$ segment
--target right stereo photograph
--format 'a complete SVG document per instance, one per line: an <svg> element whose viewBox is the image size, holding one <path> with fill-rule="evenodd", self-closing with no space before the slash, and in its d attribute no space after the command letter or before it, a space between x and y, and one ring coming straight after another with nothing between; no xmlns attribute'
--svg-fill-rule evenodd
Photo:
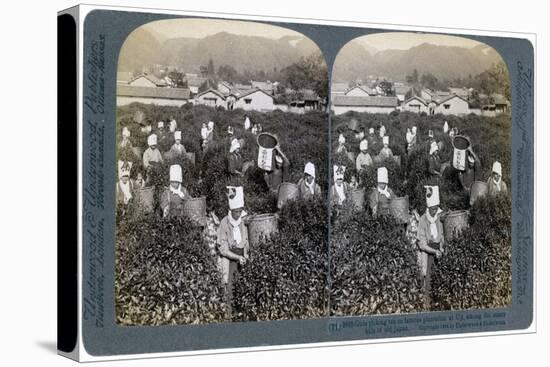
<svg viewBox="0 0 550 367"><path fill-rule="evenodd" d="M488 45L468 38L436 34L389 32L362 36L347 43L337 55L332 72L330 90L331 126L331 167L330 310L332 316L350 316L507 307L511 302L512 289L511 190L511 93L508 69L500 54Z"/></svg>

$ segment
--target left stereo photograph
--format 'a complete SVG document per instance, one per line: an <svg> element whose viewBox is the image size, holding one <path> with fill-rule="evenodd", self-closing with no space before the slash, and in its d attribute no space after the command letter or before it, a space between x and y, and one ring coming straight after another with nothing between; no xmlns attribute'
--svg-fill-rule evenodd
<svg viewBox="0 0 550 367"><path fill-rule="evenodd" d="M126 39L119 53L116 92L116 163L110 167L116 174L116 323L123 325L193 324L325 317L327 312L328 216L326 197L328 177L328 116L325 111L328 88L328 72L324 58L316 44L304 35L286 28L254 22L191 18L154 21L137 28Z"/></svg>

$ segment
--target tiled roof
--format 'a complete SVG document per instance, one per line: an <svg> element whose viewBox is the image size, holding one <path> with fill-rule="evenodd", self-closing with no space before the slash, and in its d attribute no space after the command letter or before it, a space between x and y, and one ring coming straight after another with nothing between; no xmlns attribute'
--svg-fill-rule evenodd
<svg viewBox="0 0 550 367"><path fill-rule="evenodd" d="M197 98L202 97L200 96L204 95L208 93L211 93L215 94L221 98L225 100L226 96L217 90L211 88L203 92L198 94L196 97Z"/></svg>
<svg viewBox="0 0 550 367"><path fill-rule="evenodd" d="M263 89L256 88L254 89L249 90L245 91L242 91L242 93L238 95L234 95L239 99L240 99L257 92L260 92L265 94L272 98L274 97Z"/></svg>
<svg viewBox="0 0 550 367"><path fill-rule="evenodd" d="M153 83L158 86L166 86L166 82L163 80L162 80L151 74L141 74L133 78L129 81L129 84L138 79L142 77L147 79Z"/></svg>
<svg viewBox="0 0 550 367"><path fill-rule="evenodd" d="M171 88L149 87L145 87L125 85L119 85L117 88L117 96L139 97L154 98L176 99L179 100L188 100L190 97L190 90L186 88Z"/></svg>
<svg viewBox="0 0 550 367"><path fill-rule="evenodd" d="M369 96L352 96L340 95L334 97L333 104L336 106L356 106L389 107L395 107L398 105L398 101L397 97L375 96L377 97Z"/></svg>
<svg viewBox="0 0 550 367"><path fill-rule="evenodd" d="M413 96L403 102L403 104L406 104L412 100L416 100L423 104L427 106L428 103L425 100L418 96Z"/></svg>
<svg viewBox="0 0 550 367"><path fill-rule="evenodd" d="M351 90L358 88L359 89L360 89L369 95L375 95L378 93L373 89L363 85L357 85L352 87L351 87L345 91L346 96Z"/></svg>

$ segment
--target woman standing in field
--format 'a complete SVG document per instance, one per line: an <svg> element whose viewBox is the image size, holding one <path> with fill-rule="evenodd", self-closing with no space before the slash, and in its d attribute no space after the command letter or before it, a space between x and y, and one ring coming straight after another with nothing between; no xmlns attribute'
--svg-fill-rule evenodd
<svg viewBox="0 0 550 367"><path fill-rule="evenodd" d="M470 145L466 153L467 155L467 160L466 165L464 171L459 171L458 176L459 181L464 191L470 192L470 188L473 182L481 180L481 173L482 169L481 167L481 163L478 157L474 152Z"/></svg>
<svg viewBox="0 0 550 367"><path fill-rule="evenodd" d="M331 201L333 205L342 206L347 198L350 194L350 188L348 183L344 182L344 176L346 168L345 166L338 166L333 166L334 183L331 189Z"/></svg>
<svg viewBox="0 0 550 367"><path fill-rule="evenodd" d="M116 200L118 212L121 216L125 216L128 211L131 207L135 197L136 189L132 180L130 180L130 173L132 166L132 162L126 161L118 161L119 180L117 184L116 196Z"/></svg>
<svg viewBox="0 0 550 367"><path fill-rule="evenodd" d="M395 194L388 185L388 170L384 167L380 167L377 171L377 187L372 190L369 199L369 204L372 211L373 217L380 215L382 216L390 214L390 208L389 204L391 199L395 198Z"/></svg>
<svg viewBox="0 0 550 367"><path fill-rule="evenodd" d="M344 138L343 134L340 134L338 138L338 146L336 150L336 153L339 154L347 154L347 149L345 145L346 141L345 136Z"/></svg>
<svg viewBox="0 0 550 367"><path fill-rule="evenodd" d="M382 161L388 160L389 159L393 159L393 153L391 149L389 147L389 136L385 136L381 139L383 139L383 147L379 153L379 156Z"/></svg>
<svg viewBox="0 0 550 367"><path fill-rule="evenodd" d="M360 153L357 155L356 160L356 169L359 173L362 170L366 170L368 167L373 165L373 161L369 153L368 152L368 141L364 139L360 142Z"/></svg>
<svg viewBox="0 0 550 367"><path fill-rule="evenodd" d="M148 137L147 142L149 147L143 154L143 166L146 171L147 181L146 185L148 186L155 185L162 180L160 178L161 173L160 170L161 170L160 166L163 161L162 155L157 147L157 138L156 134L152 134Z"/></svg>
<svg viewBox="0 0 550 367"><path fill-rule="evenodd" d="M280 184L288 181L290 162L286 156L282 151L279 146L276 146L273 151L274 159L274 164L271 171L264 174L264 179L268 187L271 191L276 193Z"/></svg>
<svg viewBox="0 0 550 367"><path fill-rule="evenodd" d="M430 305L431 275L434 260L439 258L443 255L445 242L442 224L440 218L442 212L439 206L439 186L425 186L426 190L426 199L427 207L426 211L420 218L417 229L417 241L419 252L419 262L421 266L421 275L424 280L425 308L429 309Z"/></svg>
<svg viewBox="0 0 550 367"><path fill-rule="evenodd" d="M416 146L417 144L417 135L416 137L417 127L413 126L411 130L407 130L406 138L407 144L407 153L410 155Z"/></svg>
<svg viewBox="0 0 550 367"><path fill-rule="evenodd" d="M507 187L506 183L502 179L502 167L500 162L497 161L493 163L491 177L487 180L488 188L488 194L491 196L495 196L500 193L507 194Z"/></svg>
<svg viewBox="0 0 550 367"><path fill-rule="evenodd" d="M428 172L430 175L432 184L439 185L442 175L442 171L441 173L442 168L441 159L439 155L439 148L436 142L432 141L430 148L428 162Z"/></svg>
<svg viewBox="0 0 550 367"><path fill-rule="evenodd" d="M192 198L188 191L182 184L182 168L178 165L172 165L170 168L170 183L169 187L165 189L160 198L160 205L162 212L164 218L173 217L179 217L183 216L183 207L184 201Z"/></svg>
<svg viewBox="0 0 550 367"><path fill-rule="evenodd" d="M239 266L244 266L249 258L249 251L248 232L243 220L246 215L244 208L244 198L243 187L228 186L227 189L229 212L220 222L217 235L218 247L219 254L229 262L227 269L227 276L221 276L227 280L226 289L228 310L231 310L231 303L233 295L233 282L239 270Z"/></svg>
<svg viewBox="0 0 550 367"><path fill-rule="evenodd" d="M229 153L227 158L228 168L228 172L232 180L232 184L237 185L235 184L240 184L241 179L244 175L243 170L243 159L240 153L240 144L238 139L234 138L231 142L231 147L230 145Z"/></svg>
<svg viewBox="0 0 550 367"><path fill-rule="evenodd" d="M186 150L183 144L181 144L182 133L179 130L174 132L174 139L175 141L168 153L168 155L172 158L176 158L182 156L186 154Z"/></svg>
<svg viewBox="0 0 550 367"><path fill-rule="evenodd" d="M129 128L125 126L122 130L122 139L120 143L119 144L119 148L123 149L124 148L128 149L132 149L132 144L130 140L130 138L131 134Z"/></svg>
<svg viewBox="0 0 550 367"><path fill-rule="evenodd" d="M316 176L315 171L315 167L313 163L309 162L305 164L304 172L304 176L298 182L298 186L300 198L305 199L310 199L321 195L321 190L319 185L315 181Z"/></svg>

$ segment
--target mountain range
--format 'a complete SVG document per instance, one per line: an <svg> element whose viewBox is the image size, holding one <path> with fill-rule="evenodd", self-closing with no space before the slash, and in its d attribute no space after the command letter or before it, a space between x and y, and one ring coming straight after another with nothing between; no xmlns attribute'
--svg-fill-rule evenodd
<svg viewBox="0 0 550 367"><path fill-rule="evenodd" d="M276 39L254 36L246 36L222 32L202 38L177 38L165 39L146 29L138 28L127 40L120 51L118 71L129 71L140 70L144 67L156 64L175 66L183 68L187 72L198 72L201 65L206 66L211 58L216 68L222 65L232 65L238 72L249 71L272 71L275 67L279 70L290 65L311 54L318 51L316 44L306 37L292 36L286 36Z"/></svg>
<svg viewBox="0 0 550 367"><path fill-rule="evenodd" d="M358 79L366 80L369 75L382 76L398 81L405 81L407 75L411 74L416 68L420 76L424 73L431 73L441 80L453 80L457 78L466 78L470 75L474 76L488 69L495 63L502 62L502 58L493 48L483 45L479 45L472 48L444 46L424 43L406 50L396 50L390 49L379 51L369 48L358 42L351 42L342 49L338 55L333 70L333 82L354 82Z"/></svg>

